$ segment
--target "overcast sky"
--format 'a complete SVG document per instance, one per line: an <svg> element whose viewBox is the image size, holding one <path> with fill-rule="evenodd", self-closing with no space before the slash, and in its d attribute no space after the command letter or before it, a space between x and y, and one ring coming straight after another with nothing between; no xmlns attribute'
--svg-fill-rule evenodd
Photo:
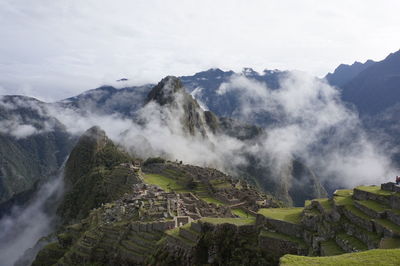
<svg viewBox="0 0 400 266"><path fill-rule="evenodd" d="M115 80L124 77L136 84L156 82L166 75L188 75L213 67L238 71L245 67L251 67L259 71L266 69L297 69L321 76L334 69L338 64L371 59L380 60L400 48L400 1L396 0L281 0L277 1L267 0L236 1L232 0L162 0L158 1L148 0L109 0L0 0L0 94L25 94L49 101L64 98Z"/></svg>

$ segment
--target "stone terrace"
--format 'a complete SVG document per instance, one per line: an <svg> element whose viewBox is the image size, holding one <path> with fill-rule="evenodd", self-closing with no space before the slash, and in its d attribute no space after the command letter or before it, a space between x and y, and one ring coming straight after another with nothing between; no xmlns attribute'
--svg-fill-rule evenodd
<svg viewBox="0 0 400 266"><path fill-rule="evenodd" d="M261 227L268 246L280 246L286 253L299 254L310 254L326 256L349 252L354 252L378 248L400 248L400 193L399 187L392 183L379 186L363 186L357 187L353 190L337 190L331 199L317 199L307 202L304 209L295 209L261 209L257 216L257 226Z"/></svg>

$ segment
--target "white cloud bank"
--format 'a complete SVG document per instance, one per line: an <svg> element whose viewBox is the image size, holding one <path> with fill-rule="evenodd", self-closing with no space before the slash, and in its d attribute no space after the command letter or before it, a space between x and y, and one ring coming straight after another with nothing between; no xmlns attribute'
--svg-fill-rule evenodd
<svg viewBox="0 0 400 266"><path fill-rule="evenodd" d="M0 85L4 94L21 94L38 97L45 100L57 100L71 96L83 91L124 77L139 84L154 82L167 75L187 75L213 67L239 71L243 67L250 66L257 70L270 69L300 69L322 76L342 63L352 63L369 59L380 60L390 53L398 50L400 41L399 31L400 19L397 12L400 8L400 2L396 0L385 0L384 4L369 0L330 0L326 1L310 0L296 1L292 0L274 1L255 0L251 1L200 1L192 0L184 1L172 0L167 2L162 0L142 1L60 0L56 1L44 0L31 1L15 0L1 0L0 5Z"/></svg>

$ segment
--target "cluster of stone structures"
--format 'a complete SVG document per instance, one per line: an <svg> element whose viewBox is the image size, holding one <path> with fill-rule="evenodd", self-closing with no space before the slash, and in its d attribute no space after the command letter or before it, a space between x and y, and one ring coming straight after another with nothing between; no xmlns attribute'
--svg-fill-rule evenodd
<svg viewBox="0 0 400 266"><path fill-rule="evenodd" d="M260 208L277 207L276 202L273 198L262 193L242 180L234 179L220 171L212 168L206 168L190 165L184 165L168 162L170 163L154 164L144 167L145 172L165 175L169 175L174 179L181 176L186 180L190 180L194 187L196 196L200 197L204 196L209 197L211 192L212 197L222 202L227 206L234 207L242 207L245 212L249 210L255 212ZM200 216L209 216L207 213ZM193 193L189 196L192 197Z"/></svg>
<svg viewBox="0 0 400 266"><path fill-rule="evenodd" d="M174 219L177 217L188 217L191 219L199 219L202 217L233 217L228 207L207 203L197 197L192 193L186 193L166 192L157 186L141 183L132 185L132 193L126 194L120 199L108 204L104 204L101 208L103 208L101 220L105 225L110 223L133 219L141 221L149 221Z"/></svg>
<svg viewBox="0 0 400 266"><path fill-rule="evenodd" d="M389 182L387 183L381 184L381 189L386 191L395 192L400 192L400 186L393 182Z"/></svg>
<svg viewBox="0 0 400 266"><path fill-rule="evenodd" d="M273 204L267 196L249 187L245 182L235 181L224 174L214 169L204 168L171 163L169 164L153 164L150 170L157 173L172 173L175 180L183 177L195 184L194 192L168 192L157 186L141 182L131 185L130 193L125 193L120 199L103 205L91 211L88 217L77 224L68 226L64 233L58 235L58 245L67 252L58 261L58 265L72 265L106 260L108 264L129 265L141 265L149 259L159 247L158 240L165 239L162 245L167 245L168 249L180 250L190 257L199 240L207 222L202 221L203 217L218 219L235 219L236 215L231 212L233 208L255 215L257 210L261 207L268 207ZM127 168L141 176L142 170L139 164L129 162L119 165ZM215 199L220 200L222 204L218 204L206 202L204 198L211 196ZM250 225L253 233L257 230L254 225Z"/></svg>

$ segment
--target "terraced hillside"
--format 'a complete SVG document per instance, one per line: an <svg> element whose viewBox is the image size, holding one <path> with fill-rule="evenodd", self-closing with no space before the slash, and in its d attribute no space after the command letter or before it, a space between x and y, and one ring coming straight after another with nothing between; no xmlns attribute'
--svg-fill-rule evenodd
<svg viewBox="0 0 400 266"><path fill-rule="evenodd" d="M143 173L143 179L145 183L156 185L167 191L173 191L181 193L192 193L196 198L206 202L215 204L219 206L227 206L233 209L236 209L236 213L242 210L249 210L254 212L261 208L278 207L282 205L279 201L275 200L272 196L262 193L254 187L242 180L235 179L215 169L182 164L173 162L151 163L144 162L142 169Z"/></svg>
<svg viewBox="0 0 400 266"><path fill-rule="evenodd" d="M400 187L390 183L380 186L361 186L351 190L337 190L331 198L317 199L305 202L305 208L279 208L282 204L242 180L235 179L217 170L168 161L160 158L150 158L144 162L130 157L113 144L99 128L92 128L79 141L67 162L66 179L70 186L60 210L65 214L64 225L50 239L55 239L39 252L33 265L208 265L276 265L284 254L308 256L334 256L373 249L385 249L400 248ZM286 259L289 264L294 258Z"/></svg>
<svg viewBox="0 0 400 266"><path fill-rule="evenodd" d="M132 162L129 157L121 157L119 153L113 152L108 155L118 157L117 163L112 165L112 171L131 171L135 177L135 182L122 182L127 175L109 176L110 181L105 188L117 190L111 187L112 179L124 185L118 199L107 203L94 205L87 218L81 220L75 224L63 226L57 233L56 241L46 246L38 255L33 265L75 265L83 263L101 265L141 265L165 257L160 261L183 260L195 262L207 260L202 252L206 249L216 246L208 244L210 237L218 242L223 239L219 229L225 231L225 227L220 228L220 224L227 225L232 234L233 239L230 245L238 245L236 249L247 254L252 250L250 261L260 255L259 249L252 246L253 240L257 241L258 234L255 229L256 213L260 208L278 207L281 203L255 189L243 181L236 180L214 169L181 164L176 162L168 162L158 158L152 158L144 162L142 167L139 161ZM83 175L78 180L92 180L78 168L70 167L69 178L74 181L75 173ZM229 259L238 262L237 252L226 254L221 257L218 251L215 260ZM65 211L76 208L77 204L69 204L71 197L67 197L63 205ZM96 149L94 162L97 162L103 148L96 142L94 146ZM237 232L243 227L251 227L251 236ZM71 195L77 196L80 188L73 185ZM98 134L97 140L103 140L104 134ZM171 251L171 247L184 253L178 253ZM72 156L68 165L74 165ZM218 234L217 238L212 234Z"/></svg>
<svg viewBox="0 0 400 266"><path fill-rule="evenodd" d="M278 254L293 254L307 256L330 256L376 249L393 249L400 248L400 192L400 188L391 183L379 186L361 186L351 190L337 190L331 199L317 199L306 202L305 208L273 209L260 209L257 216L257 225L263 227L264 245L272 247ZM329 260L310 259L299 257L298 261L292 256L286 256L281 259L283 265L307 265L307 263L319 263L329 265ZM346 262L352 261L349 256L344 256ZM337 261L336 257L332 257L333 261Z"/></svg>

